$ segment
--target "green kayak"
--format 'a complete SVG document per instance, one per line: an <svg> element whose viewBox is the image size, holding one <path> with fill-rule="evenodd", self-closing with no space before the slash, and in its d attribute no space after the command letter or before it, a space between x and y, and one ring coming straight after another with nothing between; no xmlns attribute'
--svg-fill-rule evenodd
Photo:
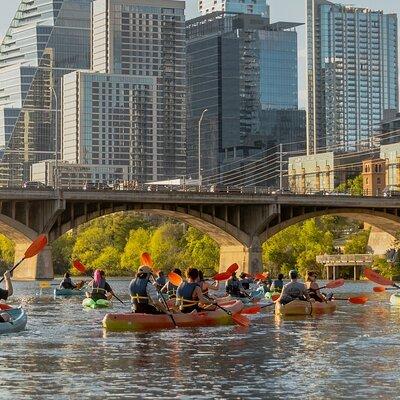
<svg viewBox="0 0 400 400"><path fill-rule="evenodd" d="M82 303L83 306L85 307L94 309L99 308L107 308L111 306L111 301L103 299L99 299L96 301L91 298L85 298Z"/></svg>

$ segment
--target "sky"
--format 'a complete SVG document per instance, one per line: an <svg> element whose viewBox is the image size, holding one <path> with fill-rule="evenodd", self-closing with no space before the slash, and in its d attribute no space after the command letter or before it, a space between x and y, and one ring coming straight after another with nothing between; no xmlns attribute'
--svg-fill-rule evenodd
<svg viewBox="0 0 400 400"><path fill-rule="evenodd" d="M266 0L270 6L271 18L272 22L280 21L301 22L305 23L305 0ZM297 28L298 34L299 78L299 104L300 108L306 108L306 51L305 26ZM348 1L338 0L333 2L357 6L368 7L374 9L381 9L386 13L397 13L400 17L400 0L350 0ZM20 0L0 0L1 7L0 20L0 38L4 35L16 10ZM186 0L186 17L189 19L197 16L197 0Z"/></svg>

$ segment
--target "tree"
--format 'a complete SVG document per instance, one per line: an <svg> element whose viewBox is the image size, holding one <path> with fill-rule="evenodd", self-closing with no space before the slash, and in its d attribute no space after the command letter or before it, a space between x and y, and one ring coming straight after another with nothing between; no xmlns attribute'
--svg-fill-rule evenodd
<svg viewBox="0 0 400 400"><path fill-rule="evenodd" d="M336 189L338 192L345 193L350 193L350 194L355 196L359 196L363 195L363 181L361 173L360 175L348 179L343 183L339 184Z"/></svg>
<svg viewBox="0 0 400 400"><path fill-rule="evenodd" d="M364 230L352 235L346 242L344 246L344 250L345 254L365 254L367 251L368 241L370 233L370 232L369 228L368 230Z"/></svg>
<svg viewBox="0 0 400 400"><path fill-rule="evenodd" d="M130 271L127 269L120 269L120 259L121 257L118 249L112 246L106 246L101 253L92 264L93 269L101 269L105 271L106 275L129 275Z"/></svg>
<svg viewBox="0 0 400 400"><path fill-rule="evenodd" d="M4 235L0 233L0 269L3 271L12 267L14 260L14 243Z"/></svg>
<svg viewBox="0 0 400 400"><path fill-rule="evenodd" d="M76 236L72 232L68 232L52 243L52 254L54 269L55 274L63 274L70 269L72 261L72 254L73 250L76 240Z"/></svg>
<svg viewBox="0 0 400 400"><path fill-rule="evenodd" d="M399 263L392 263L387 261L386 259L378 257L374 257L374 260L372 266L373 268L378 270L380 274L381 274L386 277L392 279L396 277L400 276L400 267Z"/></svg>
<svg viewBox="0 0 400 400"><path fill-rule="evenodd" d="M123 269L135 271L139 268L140 264L140 256L142 252L150 252L150 242L152 234L152 230L147 230L143 228L140 228L135 230L131 230L130 233L129 238L126 244L123 252L121 256L120 264Z"/></svg>

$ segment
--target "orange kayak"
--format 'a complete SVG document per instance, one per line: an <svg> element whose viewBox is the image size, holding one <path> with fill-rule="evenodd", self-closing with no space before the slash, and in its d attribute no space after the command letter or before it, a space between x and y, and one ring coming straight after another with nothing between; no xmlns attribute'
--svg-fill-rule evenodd
<svg viewBox="0 0 400 400"><path fill-rule="evenodd" d="M278 315L289 316L314 315L318 315L332 313L336 310L337 305L335 301L323 302L311 302L298 300L294 300L287 304L283 305L279 302L275 302L275 314Z"/></svg>
<svg viewBox="0 0 400 400"><path fill-rule="evenodd" d="M109 331L119 332L128 331L142 331L162 329L170 329L175 327L171 317L165 314L159 314L121 313L107 313L102 322L104 328ZM186 313L174 313L173 317L178 327L192 327L211 326L230 325L234 323L231 316L220 309L213 311ZM239 313L243 308L243 303L239 300L224 304L224 308L234 314Z"/></svg>

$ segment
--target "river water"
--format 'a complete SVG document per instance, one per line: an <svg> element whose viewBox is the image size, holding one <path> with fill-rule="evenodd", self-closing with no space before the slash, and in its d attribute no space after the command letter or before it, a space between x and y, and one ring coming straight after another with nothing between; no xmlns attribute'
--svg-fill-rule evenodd
<svg viewBox="0 0 400 400"><path fill-rule="evenodd" d="M345 286L334 291L345 294L367 293L370 299L364 306L341 302L335 314L316 318L308 317L298 320L278 320L271 310L251 317L251 328L229 327L167 330L147 333L105 333L100 325L105 310L83 310L80 298L52 299L50 289L40 295L37 282L17 282L11 304L21 303L28 312L27 330L17 334L0 336L0 399L87 399L91 398L174 399L337 399L389 399L400 398L400 374L398 370L400 343L400 309L389 306L389 293L377 294L372 292L373 285L367 282L347 282ZM110 280L115 292L128 302L127 280ZM115 302L112 309L121 311L129 308Z"/></svg>

